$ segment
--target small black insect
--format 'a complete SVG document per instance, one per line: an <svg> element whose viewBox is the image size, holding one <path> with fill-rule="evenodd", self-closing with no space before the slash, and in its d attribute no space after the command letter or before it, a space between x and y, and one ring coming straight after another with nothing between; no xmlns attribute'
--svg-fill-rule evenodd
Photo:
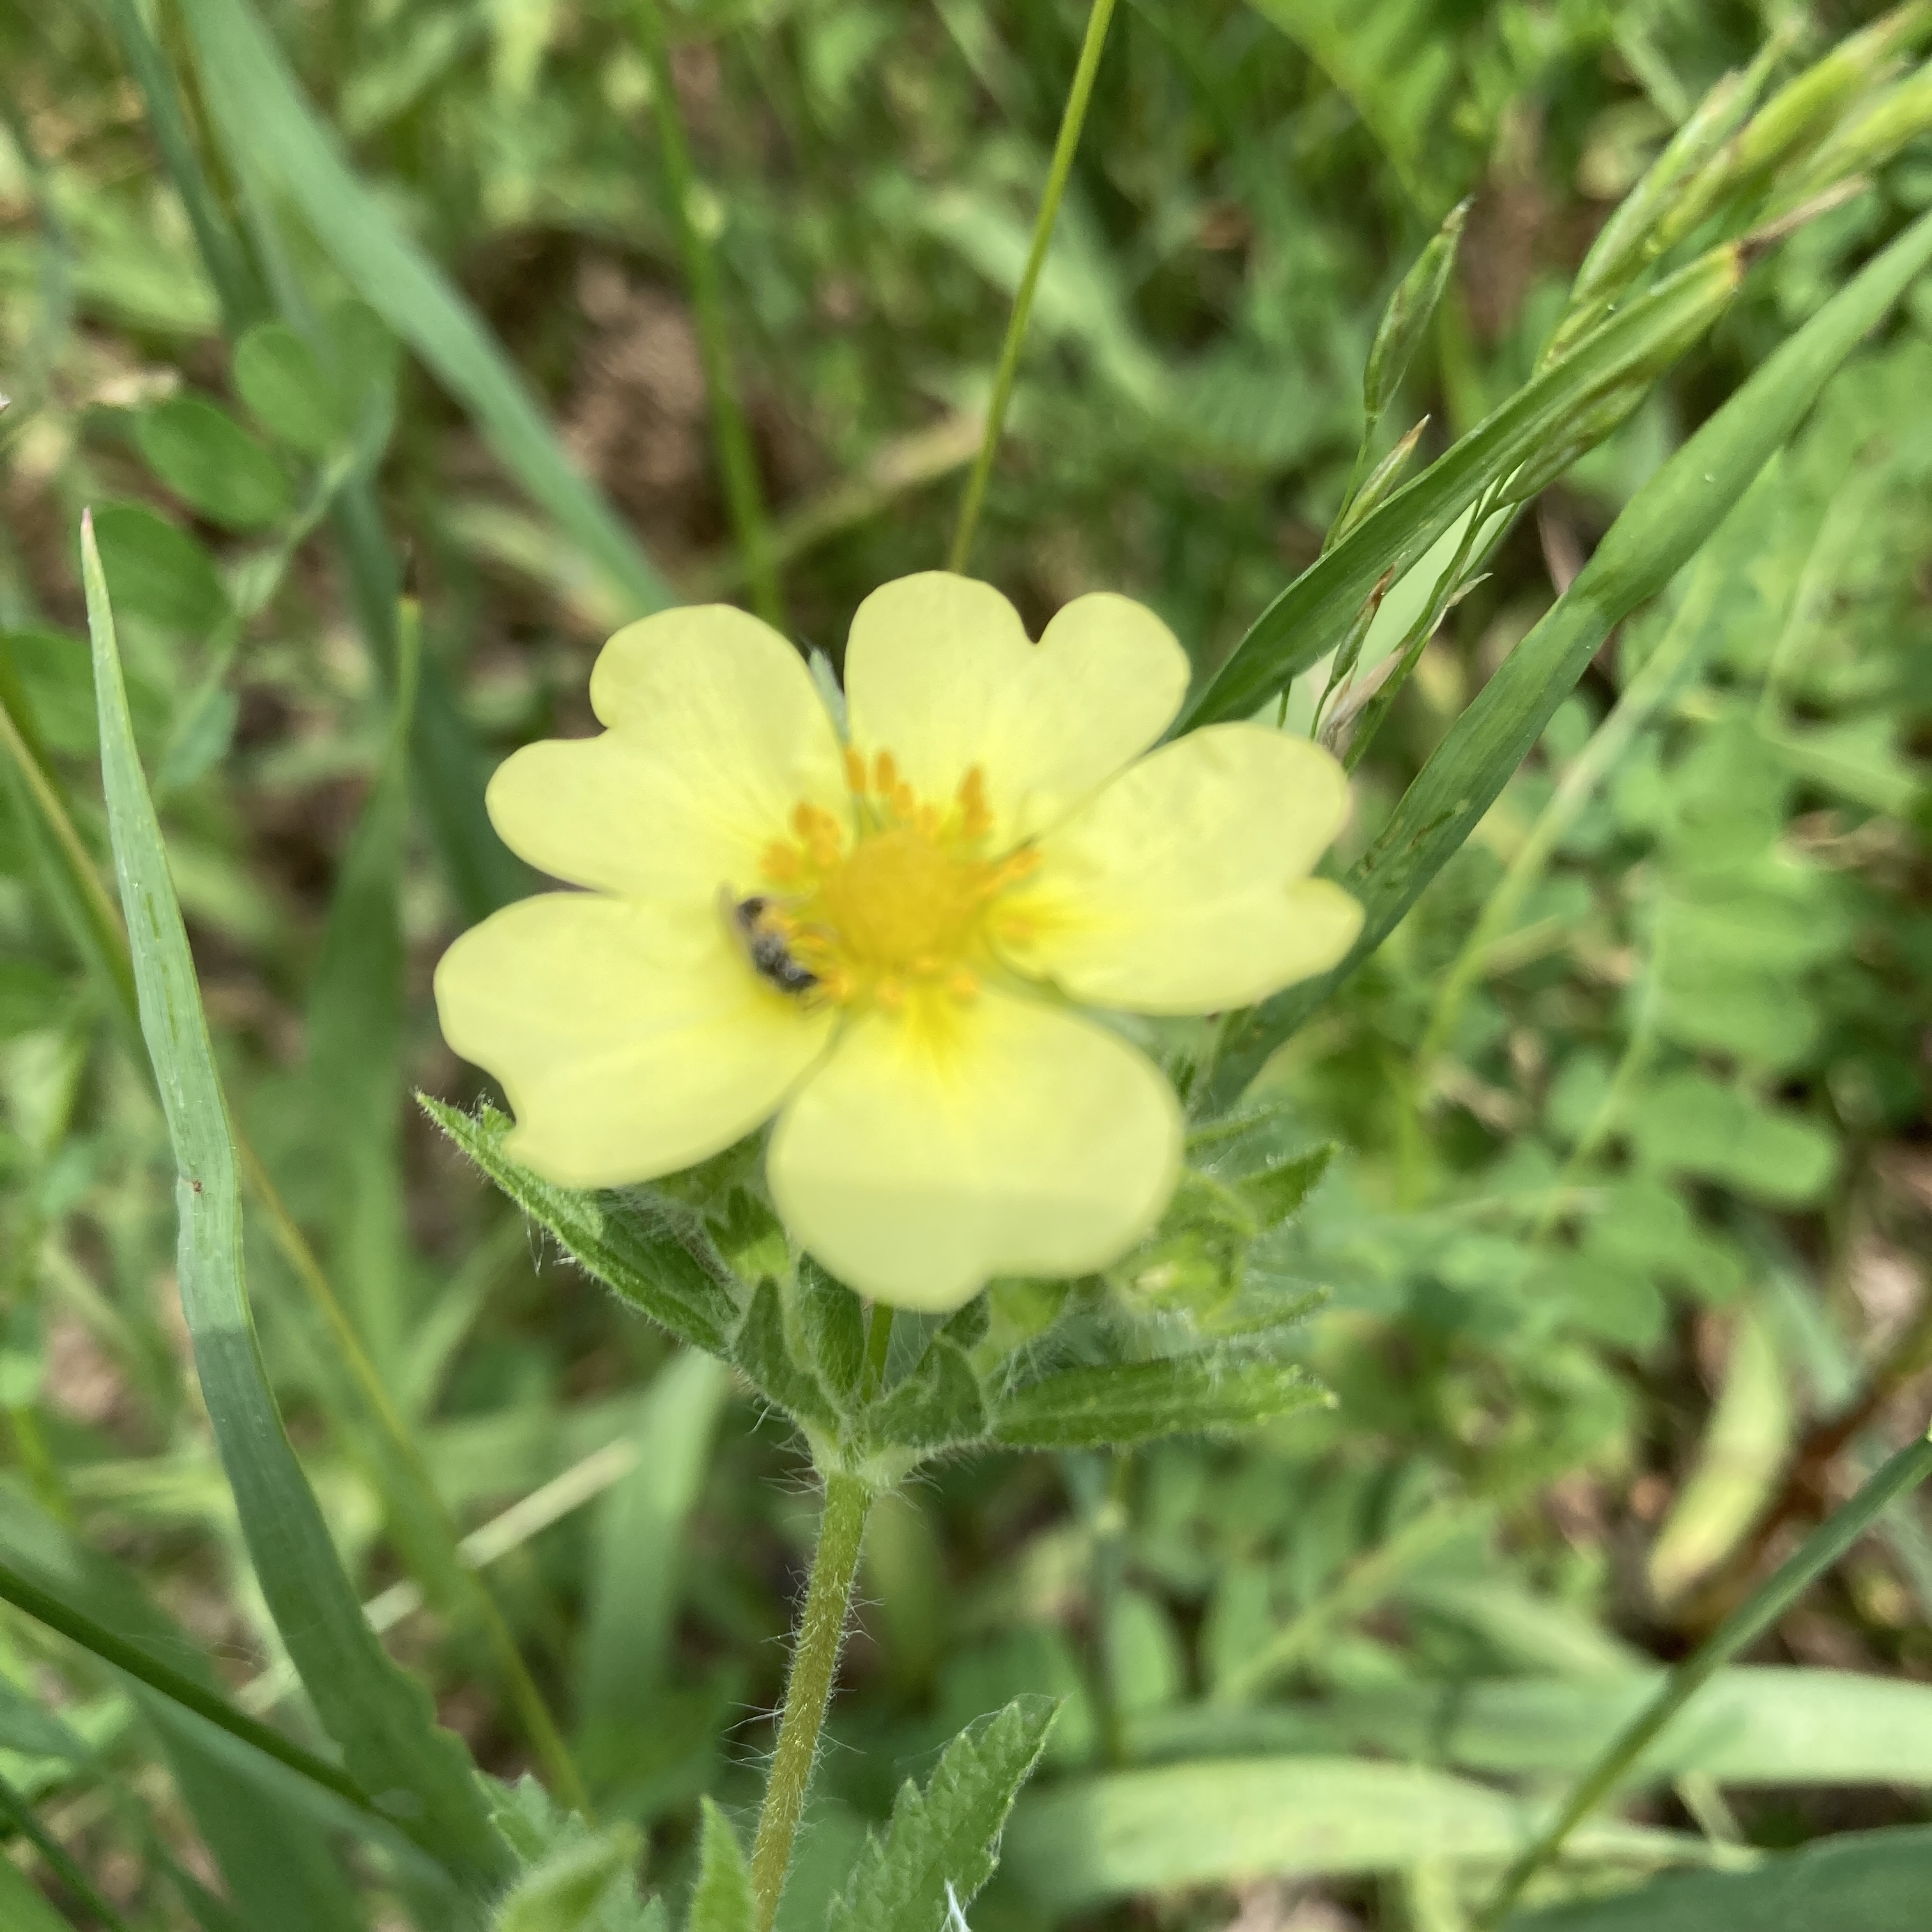
<svg viewBox="0 0 1932 1932"><path fill-rule="evenodd" d="M764 920L769 901L761 895L734 901L727 888L721 892L721 901L728 923L755 973L779 991L797 996L808 992L819 985L818 976L793 957L783 934Z"/></svg>

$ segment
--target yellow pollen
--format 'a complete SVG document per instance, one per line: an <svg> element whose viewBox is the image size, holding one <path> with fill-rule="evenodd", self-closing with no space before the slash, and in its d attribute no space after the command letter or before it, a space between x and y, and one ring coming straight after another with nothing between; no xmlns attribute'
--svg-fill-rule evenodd
<svg viewBox="0 0 1932 1932"><path fill-rule="evenodd" d="M790 815L790 837L772 841L762 857L764 878L782 902L766 917L794 961L816 978L810 998L846 1006L868 1002L891 1012L904 1010L910 998L964 1000L977 994L992 941L1013 919L995 904L1003 892L1035 868L1038 854L1029 850L991 856L983 849L994 824L981 770L970 769L946 803L922 799L888 750L866 754L848 747L843 763L856 808L850 828L820 806L801 802Z"/></svg>

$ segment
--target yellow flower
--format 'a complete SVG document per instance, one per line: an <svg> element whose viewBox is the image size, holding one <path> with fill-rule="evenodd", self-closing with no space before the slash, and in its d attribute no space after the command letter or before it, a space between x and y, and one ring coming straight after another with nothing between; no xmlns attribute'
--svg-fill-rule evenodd
<svg viewBox="0 0 1932 1932"><path fill-rule="evenodd" d="M435 976L442 1028L454 1049L499 1076L518 1117L510 1150L560 1185L634 1184L697 1163L776 1114L766 1168L776 1205L802 1244L860 1292L904 1307L949 1309L996 1274L1078 1274L1108 1264L1154 1225L1178 1176L1182 1122L1170 1085L1144 1055L1078 1006L1161 1016L1204 1013L1248 1004L1338 961L1359 929L1360 909L1336 886L1308 875L1346 813L1346 782L1335 760L1307 741L1247 724L1204 729L1143 757L1178 710L1189 668L1171 632L1150 612L1111 593L1078 598L1033 644L1006 599L982 583L934 572L884 586L855 614L844 666L849 742L843 746L804 663L782 636L736 608L678 608L628 626L603 649L590 684L601 736L524 748L495 773L488 806L506 842L543 872L589 890L536 896L496 914L452 946Z"/></svg>

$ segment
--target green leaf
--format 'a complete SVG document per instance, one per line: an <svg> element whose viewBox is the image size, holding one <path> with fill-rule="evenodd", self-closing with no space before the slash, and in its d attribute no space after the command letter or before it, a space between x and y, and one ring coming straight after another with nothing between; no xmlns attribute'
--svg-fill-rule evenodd
<svg viewBox="0 0 1932 1932"><path fill-rule="evenodd" d="M838 1418L830 1400L812 1370L795 1357L786 1330L782 1304L777 1283L768 1276L760 1282L734 1344L731 1358L761 1394L806 1426L827 1432L836 1430Z"/></svg>
<svg viewBox="0 0 1932 1932"><path fill-rule="evenodd" d="M967 1906L991 1875L998 1857L1000 1838L1018 1791L1038 1762L1059 1706L1054 1699L1027 1695L969 1726L946 1747L922 1792L909 1780L901 1786L885 1831L870 1834L843 1894L834 1901L826 1919L827 1932L943 1932L953 1907Z"/></svg>
<svg viewBox="0 0 1932 1932"><path fill-rule="evenodd" d="M860 1425L874 1445L934 1450L980 1441L986 1433L986 1416L979 1380L960 1347L942 1335L934 1337L914 1369L865 1411Z"/></svg>
<svg viewBox="0 0 1932 1932"><path fill-rule="evenodd" d="M386 755L362 811L338 872L308 994L306 1087L312 1146L328 1213L328 1259L363 1342L386 1383L398 1382L407 1312L406 1238L402 1188L403 1024L407 1003L401 904L404 850L409 819L409 746L415 689L415 621L405 623L405 655Z"/></svg>
<svg viewBox="0 0 1932 1932"><path fill-rule="evenodd" d="M1843 1932L1922 1932L1932 1882L1932 1826L1904 1826L1831 1838L1768 1860L1754 1870L1665 1876L1629 1892L1508 1918L1509 1932L1820 1932L1820 1928L1843 1928Z"/></svg>
<svg viewBox="0 0 1932 1932"><path fill-rule="evenodd" d="M1627 1125L1641 1160L1650 1167L1715 1180L1774 1204L1803 1204L1822 1197L1838 1166L1838 1147L1828 1129L1790 1109L1760 1102L1748 1094L1701 1073L1686 1071L1660 1079L1642 1090L1630 1105Z"/></svg>
<svg viewBox="0 0 1932 1932"><path fill-rule="evenodd" d="M1802 1765L1807 1784L1838 1786L1886 1783L1932 1789L1932 1685L1850 1671L1747 1666L1723 1670L1712 1678L1685 1717L1654 1738L1626 1778L1632 1786L1646 1787L1695 1773L1726 1786L1774 1786L1790 1783L1793 1766ZM1401 1757L1436 1754L1442 1762L1487 1775L1526 1778L1581 1770L1654 1698L1664 1674L1648 1669L1582 1680L1531 1676L1356 1693L1315 1707L1350 1748Z"/></svg>
<svg viewBox="0 0 1932 1932"><path fill-rule="evenodd" d="M144 414L137 428L137 440L145 460L174 494L210 520L231 530L250 531L266 527L290 515L293 499L286 476L276 461L220 407L198 396L176 397Z"/></svg>
<svg viewBox="0 0 1932 1932"><path fill-rule="evenodd" d="M728 1354L740 1318L740 1304L722 1270L707 1268L680 1239L662 1210L628 1204L616 1195L560 1188L541 1179L506 1155L502 1145L512 1124L508 1117L485 1106L475 1118L421 1094L418 1102L442 1130L523 1212L554 1234L567 1256L624 1300L688 1343L719 1354Z"/></svg>
<svg viewBox="0 0 1932 1932"><path fill-rule="evenodd" d="M1190 702L1180 729L1248 716L1339 643L1385 574L1400 579L1486 491L1563 432L1566 425L1604 395L1645 372L1660 373L1729 305L1742 272L1736 252L1719 249L1630 304L1509 400L1420 476L1396 493L1288 587L1256 620L1214 676Z"/></svg>
<svg viewBox="0 0 1932 1932"><path fill-rule="evenodd" d="M730 1822L714 1802L707 1797L702 1801L702 1831L700 1868L685 1932L757 1932L757 1914L748 1871L741 1845Z"/></svg>
<svg viewBox="0 0 1932 1932"><path fill-rule="evenodd" d="M280 184L348 282L473 413L508 470L640 613L663 608L677 600L605 500L576 471L526 386L462 296L400 226L387 204L362 184L344 161L334 133L304 100L276 44L248 0L183 0L199 77L240 175Z"/></svg>
<svg viewBox="0 0 1932 1932"><path fill-rule="evenodd" d="M109 504L94 514L94 527L109 592L117 606L170 629L199 635L215 630L230 615L230 602L207 553L195 539L140 505Z"/></svg>
<svg viewBox="0 0 1932 1932"><path fill-rule="evenodd" d="M1364 929L1346 958L1328 974L1288 989L1265 1004L1229 1045L1222 1060L1222 1084L1238 1092L1270 1054L1382 942L1486 813L1616 625L1664 587L1744 496L1759 472L1798 425L1834 372L1932 259L1932 215L1924 215L1892 243L1774 353L1632 500L1564 596L1499 668L1436 748L1370 849L1342 882L1365 909ZM1316 568L1320 569L1372 534L1378 521L1402 508L1406 490Z"/></svg>
<svg viewBox="0 0 1932 1932"><path fill-rule="evenodd" d="M1037 1910L1070 1917L1142 1893L1232 1882L1263 1873L1282 1876L1362 1874L1406 1870L1430 1862L1487 1862L1508 1857L1529 1833L1537 1808L1490 1788L1422 1766L1311 1756L1188 1764L1118 1773L1063 1784L1022 1804L1006 1837L1006 1874ZM1696 1858L1706 1855L1702 1840L1612 1823L1593 1826L1572 1842L1582 1856Z"/></svg>
<svg viewBox="0 0 1932 1932"><path fill-rule="evenodd" d="M1748 1308L1738 1318L1720 1395L1691 1466L1649 1551L1646 1569L1653 1598L1666 1605L1736 1549L1778 1484L1790 1435L1791 1406L1774 1335L1766 1320Z"/></svg>
<svg viewBox="0 0 1932 1932"><path fill-rule="evenodd" d="M1299 1366L1251 1355L1213 1351L1148 1361L1087 1366L1060 1371L1020 1388L1000 1401L994 1413L992 1432L995 1439L1013 1447L1066 1449L1140 1443L1174 1435L1237 1431L1333 1399Z"/></svg>
<svg viewBox="0 0 1932 1932"><path fill-rule="evenodd" d="M100 710L103 776L119 893L132 944L141 1019L176 1156L179 1288L207 1409L259 1583L323 1727L341 1744L352 1772L405 1832L460 1878L479 1888L494 1882L506 1864L461 1746L436 1726L427 1693L385 1655L338 1562L325 1520L290 1448L262 1367L243 1282L240 1177L233 1138L160 832L133 740L106 584L90 527L82 523L82 560Z"/></svg>
<svg viewBox="0 0 1932 1932"><path fill-rule="evenodd" d="M646 1907L637 1895L634 1873L640 1852L639 1836L632 1827L617 1827L594 1834L587 1834L553 1851L521 1876L500 1903L490 1921L490 1932L643 1932L662 1925L661 1910Z"/></svg>
<svg viewBox="0 0 1932 1932"><path fill-rule="evenodd" d="M255 418L274 440L303 455L320 458L333 453L347 440L347 426L333 386L308 345L283 322L268 322L256 325L241 338L234 350L230 370L236 389Z"/></svg>

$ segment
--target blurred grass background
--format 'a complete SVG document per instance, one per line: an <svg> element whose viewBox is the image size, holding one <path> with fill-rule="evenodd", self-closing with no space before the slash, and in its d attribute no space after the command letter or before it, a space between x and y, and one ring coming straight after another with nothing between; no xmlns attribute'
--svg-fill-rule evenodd
<svg viewBox="0 0 1932 1932"><path fill-rule="evenodd" d="M1707 1632L1769 1560L1905 1433L1924 1428L1932 1222L1932 289L1924 284L1660 608L1626 626L1494 812L1370 968L1276 1058L1264 1078L1342 1150L1308 1214L1264 1258L1331 1292L1306 1357L1342 1398L1240 1446L944 1467L881 1510L826 1773L787 1925L816 1925L860 1830L970 1718L1024 1689L1071 1700L1051 1763L1120 1764L1346 1752L1498 1776L1538 1787L1581 1762L1627 1706L1634 1674ZM74 526L95 506L132 696L239 1123L341 1286L370 1359L490 1577L602 1807L656 1832L658 1868L674 1872L698 1794L752 1802L808 1532L796 1451L710 1364L674 1360L635 1318L534 1245L406 1101L478 1090L439 1042L428 973L470 916L524 888L423 777L588 728L586 671L602 636L661 577L674 595L746 596L638 19L620 0L311 0L259 9L377 206L479 314L641 552L563 533L447 369L439 381L362 302L286 170L215 166L214 191L262 266L253 298L334 344L336 391L393 551L421 597L424 698L404 782L395 640L373 635L344 516L349 474L268 421L109 30L116 7L0 12L0 621L8 711L104 850ZM1037 627L1062 602L1106 586L1151 603L1204 666L1319 551L1360 432L1360 374L1390 289L1450 207L1474 196L1456 278L1390 414L1389 440L1425 415L1438 449L1526 378L1603 215L1726 68L1748 61L1785 8L1596 0L1124 0L1044 278L974 560ZM1047 0L667 6L677 100L793 631L834 656L868 590L942 559L1084 16ZM0 1391L10 1540L73 1532L129 1570L252 1708L286 1695L185 1354L174 1290L172 1162L20 775L0 792ZM1847 1828L1928 1821L1932 1550L1922 1510L1900 1504L1750 1662L1880 1676L1808 1678L1803 1714L1748 1671L1724 1722L1694 1730L1640 1802L1652 1822L1774 1848ZM1924 140L1766 260L1736 308L1636 416L1544 496L1455 608L1358 773L1353 848L1473 692L1568 581L1629 494L1790 328L1932 196ZM22 1619L0 1621L0 1768L130 1924L184 1924L202 1886L241 1900L186 1762L111 1677ZM394 1652L433 1685L443 1720L509 1776L534 1761L488 1643L461 1616L422 1608L367 1419L284 1251L250 1246L256 1312L304 1460ZM974 1912L984 1929L1146 1924L1246 1932L1443 1927L1425 1794L1412 1841L1348 1793L1310 1876L1083 1864L1041 1827ZM190 76L207 54L172 8L152 19ZM6 1714L29 1693L58 1702L64 1737ZM1876 9L1815 10L1817 44Z"/></svg>

